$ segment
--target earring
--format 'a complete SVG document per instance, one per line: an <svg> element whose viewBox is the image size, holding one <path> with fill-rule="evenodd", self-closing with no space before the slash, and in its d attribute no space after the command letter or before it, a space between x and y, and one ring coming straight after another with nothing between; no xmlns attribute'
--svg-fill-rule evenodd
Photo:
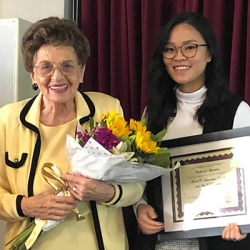
<svg viewBox="0 0 250 250"><path fill-rule="evenodd" d="M37 83L33 83L32 85L32 89L35 91L39 90L38 89L38 87Z"/></svg>
<svg viewBox="0 0 250 250"><path fill-rule="evenodd" d="M78 90L79 92L83 92L83 83L81 81L78 86Z"/></svg>

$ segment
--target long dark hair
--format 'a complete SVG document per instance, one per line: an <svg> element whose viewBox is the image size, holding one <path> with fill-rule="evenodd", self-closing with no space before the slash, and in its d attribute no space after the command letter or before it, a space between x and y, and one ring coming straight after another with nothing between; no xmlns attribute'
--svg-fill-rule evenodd
<svg viewBox="0 0 250 250"><path fill-rule="evenodd" d="M198 120L199 124L203 126L208 116L216 105L225 101L229 95L228 84L223 72L221 57L217 41L212 28L207 18L197 13L191 12L185 12L176 15L164 26L162 31L159 36L157 43L156 48L151 61L151 65L149 73L149 80L152 85L151 96L147 108L147 114L148 128L155 133L164 128L171 120L175 116L177 103L174 89L177 84L170 76L167 72L164 65L161 50L168 40L172 29L177 25L182 23L186 23L198 30L208 46L207 47L211 56L211 61L207 65L205 71L205 85L207 89L207 93L205 101L198 109L195 116Z"/></svg>

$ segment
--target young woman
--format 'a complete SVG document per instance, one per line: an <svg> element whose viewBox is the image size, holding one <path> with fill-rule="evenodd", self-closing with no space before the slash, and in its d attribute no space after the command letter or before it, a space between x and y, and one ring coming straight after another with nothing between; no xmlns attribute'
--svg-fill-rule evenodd
<svg viewBox="0 0 250 250"><path fill-rule="evenodd" d="M146 117L149 130L155 133L167 126L168 132L164 138L165 140L194 135L248 126L250 126L250 108L242 99L230 93L228 89L228 84L223 75L221 59L217 42L213 31L207 19L203 16L196 13L185 12L174 16L166 25L163 29L159 37L155 51L153 55L150 74L150 78L153 88L150 101L145 112ZM174 240L163 242L158 242L155 247L156 238L155 234L163 229L163 222L156 221L157 215L153 207L147 204L146 200L142 199L136 206L137 217L139 226L142 232L147 236L143 238L143 243L139 244L135 249L158 249L191 250L201 249L222 250L239 249L243 250L250 249L250 239L240 232L239 227L235 224L226 225L221 237L213 237L200 239ZM150 238L150 242L146 241Z"/></svg>

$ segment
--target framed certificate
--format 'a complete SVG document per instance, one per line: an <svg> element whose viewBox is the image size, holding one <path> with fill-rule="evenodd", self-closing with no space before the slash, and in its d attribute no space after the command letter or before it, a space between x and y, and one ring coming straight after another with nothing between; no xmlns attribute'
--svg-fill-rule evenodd
<svg viewBox="0 0 250 250"><path fill-rule="evenodd" d="M157 209L161 214L164 220L165 228L158 236L159 240L186 238L192 238L221 235L224 227L230 223L236 223L240 226L242 233L250 232L250 131L250 127L238 129L182 138L163 142L162 146L168 147L171 155L170 162L172 168L178 166L175 170L155 180L153 185L157 190L155 200Z"/></svg>

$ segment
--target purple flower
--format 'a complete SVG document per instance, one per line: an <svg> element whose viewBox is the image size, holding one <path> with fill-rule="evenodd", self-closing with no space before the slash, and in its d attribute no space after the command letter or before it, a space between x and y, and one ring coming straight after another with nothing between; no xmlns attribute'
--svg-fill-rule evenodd
<svg viewBox="0 0 250 250"><path fill-rule="evenodd" d="M76 137L79 138L83 137L82 136L82 132L78 131L76 133Z"/></svg>
<svg viewBox="0 0 250 250"><path fill-rule="evenodd" d="M89 134L87 130L85 130L84 133L78 131L76 132L76 136L78 139L79 144L83 147L84 147L84 146L91 136Z"/></svg>
<svg viewBox="0 0 250 250"><path fill-rule="evenodd" d="M76 136L80 145L83 147L89 139L90 138L92 137L94 139L106 149L109 150L118 145L120 141L112 134L112 131L106 128L100 127L93 127L90 133L86 130L82 133L83 132L76 132Z"/></svg>
<svg viewBox="0 0 250 250"><path fill-rule="evenodd" d="M106 149L109 150L118 145L120 141L115 137L109 129L105 128L98 128L100 129L96 129L95 133L93 138Z"/></svg>

